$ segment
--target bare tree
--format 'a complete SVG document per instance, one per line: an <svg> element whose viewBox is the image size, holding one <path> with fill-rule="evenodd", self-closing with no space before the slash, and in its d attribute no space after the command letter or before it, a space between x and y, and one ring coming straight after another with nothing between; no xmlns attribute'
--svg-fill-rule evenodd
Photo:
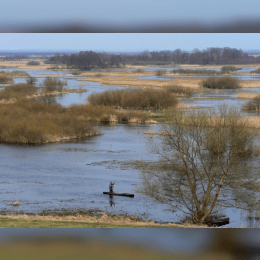
<svg viewBox="0 0 260 260"><path fill-rule="evenodd" d="M152 137L149 143L153 152L160 156L160 160L142 167L141 174L142 181L138 191L162 203L167 204L174 210L179 210L190 216L194 223L205 223L223 207L235 207L243 209L255 208L259 208L259 200L256 198L259 193L259 174L253 158L258 155L257 148L254 143L254 139L255 133L248 128L245 119L240 116L236 109L232 108L220 107L219 111L213 110L206 112L202 112L198 110L194 110L188 115L181 113L173 112L168 117L168 123L163 125L162 129L164 134L158 138Z"/></svg>

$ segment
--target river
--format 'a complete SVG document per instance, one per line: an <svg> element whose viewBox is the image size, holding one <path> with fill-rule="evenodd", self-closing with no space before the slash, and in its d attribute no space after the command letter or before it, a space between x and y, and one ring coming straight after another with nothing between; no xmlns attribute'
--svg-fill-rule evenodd
<svg viewBox="0 0 260 260"><path fill-rule="evenodd" d="M153 219L158 222L179 222L183 216L179 213L173 213L168 210L167 206L159 204L135 192L135 187L140 183L139 172L132 167L128 162L139 160L152 160L157 158L151 154L146 144L147 136L143 132L152 131L159 131L159 125L139 124L134 125L126 124L118 124L114 125L96 125L95 127L104 134L100 136L91 137L78 141L30 146L0 144L1 176L1 197L0 208L1 214L18 213L38 214L44 211L61 212L71 212L79 210L86 211L90 210L97 214L103 212L114 214L136 215L145 220ZM66 94L56 97L56 101L65 106L73 104L85 103L89 94L110 89L121 89L117 86L104 87L99 83L84 81L77 81L76 77L65 77L68 83L67 88L86 88L88 92ZM218 92L209 101L208 96L198 99L183 100L201 107L212 107L224 102L230 105L242 106L245 101L236 99L237 91L231 91L227 93ZM230 224L226 227L253 226L259 226L259 220L253 223L246 218L247 214L239 210L227 210L227 214L230 219ZM103 191L107 191L109 182L116 180L115 192L136 193L134 198L114 196L113 201L107 195L103 195ZM46 76L51 76L54 71L40 71ZM39 86L43 79L42 75L36 79ZM33 76L40 75L29 69L29 74ZM17 78L15 82L25 82L25 78ZM21 202L19 206L13 206L13 202L17 200ZM222 95L227 95L224 100L218 98ZM67 72L57 72L64 76Z"/></svg>

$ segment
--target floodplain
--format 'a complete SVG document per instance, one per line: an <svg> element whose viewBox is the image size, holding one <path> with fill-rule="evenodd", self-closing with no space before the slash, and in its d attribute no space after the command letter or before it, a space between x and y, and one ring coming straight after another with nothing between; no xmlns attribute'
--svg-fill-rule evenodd
<svg viewBox="0 0 260 260"><path fill-rule="evenodd" d="M260 94L260 76L251 72L259 68L257 64L249 65L234 65L241 69L227 74L215 76L218 77L228 76L239 80L240 87L232 89L211 89L202 87L200 82L211 77L202 71L199 75L189 74L190 69L220 71L222 66L179 65L170 67L160 66L136 66L130 65L117 69L106 69L76 73L61 67L55 69L38 58L39 65L28 65L28 60L10 61L0 61L0 70L11 75L12 71L23 71L27 74L12 76L13 83L0 84L1 142L0 156L3 161L1 165L1 215L43 215L47 213L51 215L63 214L72 215L76 212L92 210L94 215L106 214L111 217L120 215L125 217L134 216L146 221L152 220L156 223L181 223L183 217L180 212L170 212L166 205L155 204L152 200L136 193L135 198L113 197L105 196L102 192L108 190L109 181L116 180L115 191L121 192L135 193L135 188L139 183L138 161L148 162L158 158L151 154L146 144L147 136L160 132L160 125L165 123L165 107L158 108L150 106L143 107L115 104L107 107L100 104L89 104L88 97L102 93L114 91L145 91L149 90L164 91L175 88L174 96L176 100L172 106L179 111L188 111L193 108L204 110L221 105L234 106L241 110L243 118L248 119L250 127L258 133L260 126L259 109L242 109ZM228 209L222 213L231 219L227 227L259 227L260 216L256 213ZM44 81L48 76L66 82L62 90L46 92L42 91ZM27 84L28 75L36 79L35 86L17 94L10 85L14 86ZM36 136L30 142L19 134L29 126L28 136ZM178 69L187 70L187 74L171 72ZM18 139L12 139L16 135Z"/></svg>

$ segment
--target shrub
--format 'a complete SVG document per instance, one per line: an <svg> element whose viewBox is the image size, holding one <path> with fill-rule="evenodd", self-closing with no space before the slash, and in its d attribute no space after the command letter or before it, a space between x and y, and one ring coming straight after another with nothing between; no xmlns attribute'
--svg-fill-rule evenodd
<svg viewBox="0 0 260 260"><path fill-rule="evenodd" d="M10 76L13 77L30 77L29 73L25 72L27 71L23 71L13 70L15 71L11 71L10 73L6 73Z"/></svg>
<svg viewBox="0 0 260 260"><path fill-rule="evenodd" d="M21 84L17 84L6 86L4 90L0 91L0 99L13 99L11 98L19 99L23 98L27 96L32 95L37 92L37 87L34 86L30 84L24 83L19 83Z"/></svg>
<svg viewBox="0 0 260 260"><path fill-rule="evenodd" d="M258 95L251 100L245 105L241 108L244 110L260 111L260 95Z"/></svg>
<svg viewBox="0 0 260 260"><path fill-rule="evenodd" d="M205 88L218 89L236 89L241 87L240 82L239 80L232 78L228 77L224 77L218 78L211 77L211 78L206 79L201 82L201 86Z"/></svg>
<svg viewBox="0 0 260 260"><path fill-rule="evenodd" d="M220 75L221 73L217 71L213 70L199 70L193 69L195 70L189 69L179 69L175 70L172 70L171 73L175 74L179 74L196 75Z"/></svg>
<svg viewBox="0 0 260 260"><path fill-rule="evenodd" d="M35 77L28 77L26 81L27 81L28 84L35 85L35 84L37 80Z"/></svg>
<svg viewBox="0 0 260 260"><path fill-rule="evenodd" d="M43 88L44 86L43 92L52 92L57 91L59 92L63 90L64 85L67 85L67 82L65 81L61 81L60 79L49 77L47 77L43 82Z"/></svg>
<svg viewBox="0 0 260 260"><path fill-rule="evenodd" d="M80 110L71 113L70 108L65 108L60 105L48 105L36 100L22 100L12 104L0 105L0 142L4 143L33 144L42 143L49 140L49 136L56 136L60 137L67 136L82 138L86 136L86 134L93 133L92 128L87 121L81 118Z"/></svg>
<svg viewBox="0 0 260 260"><path fill-rule="evenodd" d="M40 65L40 62L36 61L30 61L26 64L32 66L36 66Z"/></svg>
<svg viewBox="0 0 260 260"><path fill-rule="evenodd" d="M13 79L11 77L1 74L0 75L0 84L9 84L12 83L10 84L14 83Z"/></svg>
<svg viewBox="0 0 260 260"><path fill-rule="evenodd" d="M165 70L156 70L155 73L156 76L165 76L167 71Z"/></svg>
<svg viewBox="0 0 260 260"><path fill-rule="evenodd" d="M252 71L251 72L251 73L260 74L260 67L259 69Z"/></svg>
<svg viewBox="0 0 260 260"><path fill-rule="evenodd" d="M221 69L221 71L224 75L226 73L230 73L232 71L238 71L239 69L237 67L233 66L226 65L228 66L223 66Z"/></svg>
<svg viewBox="0 0 260 260"><path fill-rule="evenodd" d="M192 88L184 87L183 87L179 85L171 84L167 84L169 85L164 86L164 90L165 89L171 93L178 95L184 95L189 96L193 95L194 91Z"/></svg>
<svg viewBox="0 0 260 260"><path fill-rule="evenodd" d="M78 70L75 70L70 73L73 75L80 75L82 72Z"/></svg>
<svg viewBox="0 0 260 260"><path fill-rule="evenodd" d="M146 71L143 69L137 68L139 69L134 70L133 73L144 73Z"/></svg>
<svg viewBox="0 0 260 260"><path fill-rule="evenodd" d="M95 94L95 93L91 94L88 99L89 103L93 105L101 105L113 107L119 107L132 108L139 109L137 108L148 109L163 109L174 106L176 105L178 101L174 94L166 90L160 89L161 90L151 89L138 90L129 90L128 91L124 90L111 90L100 93Z"/></svg>

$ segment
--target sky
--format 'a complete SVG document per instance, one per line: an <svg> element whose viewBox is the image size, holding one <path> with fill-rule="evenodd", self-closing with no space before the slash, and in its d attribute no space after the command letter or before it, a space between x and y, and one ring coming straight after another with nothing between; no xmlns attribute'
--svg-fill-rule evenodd
<svg viewBox="0 0 260 260"><path fill-rule="evenodd" d="M27 22L45 22L47 23L55 21L75 21L118 24L118 22L123 23L135 23L156 21L159 22L176 21L199 20L208 22L230 20L238 17L250 18L259 16L260 4L260 0L235 0L220 0L216 1L202 0L184 0L180 1L164 0L133 0L129 1L115 0L97 0L93 1L83 0L48 0L42 1L38 0L9 0L7 1L1 1L0 16L0 20L1 24L12 24L18 21Z"/></svg>
<svg viewBox="0 0 260 260"><path fill-rule="evenodd" d="M186 51L191 51L196 48L201 50L210 47L228 47L246 50L255 49L260 49L260 33L231 33L175 33L0 33L0 50L34 50L38 49L43 50L73 50L78 51L82 50L103 51L120 51L124 52L133 51L139 51L150 50L148 51L173 50L179 48Z"/></svg>

